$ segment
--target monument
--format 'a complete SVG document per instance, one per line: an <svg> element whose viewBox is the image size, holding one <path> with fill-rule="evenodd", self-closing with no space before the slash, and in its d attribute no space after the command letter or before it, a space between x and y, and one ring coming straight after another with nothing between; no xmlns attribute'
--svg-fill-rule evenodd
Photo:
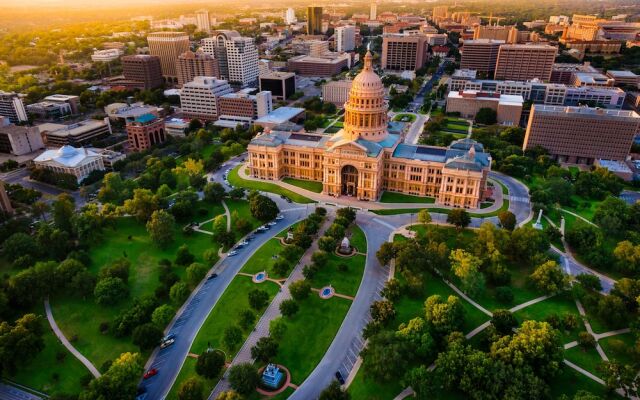
<svg viewBox="0 0 640 400"><path fill-rule="evenodd" d="M351 254L352 249L349 239L345 236L342 241L338 250L339 253L344 254Z"/></svg>
<svg viewBox="0 0 640 400"><path fill-rule="evenodd" d="M265 368L262 374L261 380L264 385L269 388L274 389L278 389L284 375L280 370L277 365L269 363Z"/></svg>
<svg viewBox="0 0 640 400"><path fill-rule="evenodd" d="M287 230L287 235L285 241L287 243L291 243L293 241L294 237L294 233L292 228L289 228L288 232Z"/></svg>
<svg viewBox="0 0 640 400"><path fill-rule="evenodd" d="M543 229L543 227L541 223L541 221L543 210L541 209L540 208L537 220L533 225L534 228L539 230Z"/></svg>

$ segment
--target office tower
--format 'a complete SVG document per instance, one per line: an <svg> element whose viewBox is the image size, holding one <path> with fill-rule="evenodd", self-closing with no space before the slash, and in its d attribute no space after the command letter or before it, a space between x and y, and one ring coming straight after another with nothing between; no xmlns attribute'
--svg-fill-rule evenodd
<svg viewBox="0 0 640 400"><path fill-rule="evenodd" d="M195 77L193 81L185 83L182 88L180 98L183 115L188 118L196 118L205 121L214 121L218 118L217 105L217 97L234 92L227 81L217 79L214 77L207 77L202 76Z"/></svg>
<svg viewBox="0 0 640 400"><path fill-rule="evenodd" d="M288 26L297 22L297 20L294 9L293 8L289 8L286 10L285 17L285 22Z"/></svg>
<svg viewBox="0 0 640 400"><path fill-rule="evenodd" d="M370 8L370 19L371 21L375 21L377 17L377 4L374 2L372 2Z"/></svg>
<svg viewBox="0 0 640 400"><path fill-rule="evenodd" d="M248 91L242 90L240 91L223 95L217 98L217 103L219 116L230 117L243 117L252 120L262 117L268 114L273 110L272 95L270 91L262 91L254 95L248 94Z"/></svg>
<svg viewBox="0 0 640 400"><path fill-rule="evenodd" d="M38 127L19 126L9 123L5 125L3 123L4 117L0 117L0 152L19 156L31 153L45 147Z"/></svg>
<svg viewBox="0 0 640 400"><path fill-rule="evenodd" d="M158 56L146 55L130 55L121 57L123 73L127 81L132 81L134 85L139 84L138 87L145 89L154 89L161 86L163 83L163 79L161 61Z"/></svg>
<svg viewBox="0 0 640 400"><path fill-rule="evenodd" d="M466 40L461 50L461 63L460 68L474 70L488 75L494 72L497 61L500 46L504 44L504 41L500 41L487 39L480 39L476 40Z"/></svg>
<svg viewBox="0 0 640 400"><path fill-rule="evenodd" d="M550 81L553 66L557 52L557 48L549 45L535 44L512 44L500 46L495 71L495 79L502 80L515 80L524 81L536 78L545 81Z"/></svg>
<svg viewBox="0 0 640 400"><path fill-rule="evenodd" d="M253 38L245 37L239 37L225 42L228 70L229 72L228 79L230 83L239 85L245 87L256 84L259 75L258 60L258 51Z"/></svg>
<svg viewBox="0 0 640 400"><path fill-rule="evenodd" d="M458 113L462 118L473 119L480 110L484 108L489 108L496 111L497 121L500 125L518 126L522 111L524 99L521 95L511 95L501 94L497 92L480 92L475 90L465 91L450 91L447 97L446 112Z"/></svg>
<svg viewBox="0 0 640 400"><path fill-rule="evenodd" d="M201 42L201 50L205 53L210 55L217 60L220 72L220 78L227 80L229 76L229 72L227 58L227 52L225 44L227 41L237 37L241 37L237 31L231 30L220 30L213 33L212 37L208 38L204 38Z"/></svg>
<svg viewBox="0 0 640 400"><path fill-rule="evenodd" d="M21 98L15 93L11 92L5 92L0 89L0 116L8 118L10 122L15 123L25 122L28 121L28 117L27 112Z"/></svg>
<svg viewBox="0 0 640 400"><path fill-rule="evenodd" d="M515 26L485 26L479 25L474 28L474 33L473 40L482 39L502 40L508 43L518 43L518 34L519 32Z"/></svg>
<svg viewBox="0 0 640 400"><path fill-rule="evenodd" d="M201 10L196 11L196 24L197 28L199 31L210 32L211 28L210 18L209 13L209 11L205 9L201 9Z"/></svg>
<svg viewBox="0 0 640 400"><path fill-rule="evenodd" d="M209 55L201 52L193 53L195 52L188 51L179 56L176 62L176 67L178 83L181 86L188 82L192 81L197 76L209 76L220 77L218 61Z"/></svg>
<svg viewBox="0 0 640 400"><path fill-rule="evenodd" d="M322 95L323 101L332 103L338 107L343 108L348 98L353 82L352 80L343 80L339 81L332 81L328 82L322 86Z"/></svg>
<svg viewBox="0 0 640 400"><path fill-rule="evenodd" d="M274 99L279 100L285 100L295 93L296 88L295 79L295 74L291 72L277 72L275 71L259 76L259 91L270 91Z"/></svg>
<svg viewBox="0 0 640 400"><path fill-rule="evenodd" d="M150 54L158 56L160 58L163 77L167 83L177 83L176 61L179 55L190 50L189 35L183 32L156 32L150 33L147 37Z"/></svg>
<svg viewBox="0 0 640 400"><path fill-rule="evenodd" d="M624 161L629 153L634 137L640 126L640 116L633 111L621 110L607 110L598 108L534 105L531 109L523 146L525 150L540 146L546 149L554 158L560 162L583 164L590 164L599 159Z"/></svg>
<svg viewBox="0 0 640 400"><path fill-rule="evenodd" d="M148 149L152 146L164 142L166 139L165 125L164 120L159 118L152 114L145 114L138 117L131 122L127 123L126 127L129 145L130 150L139 151Z"/></svg>
<svg viewBox="0 0 640 400"><path fill-rule="evenodd" d="M343 26L335 28L335 45L336 51L340 52L344 52L353 51L355 48L355 37L356 31L355 26L348 25L350 26Z"/></svg>
<svg viewBox="0 0 640 400"><path fill-rule="evenodd" d="M432 20L436 21L440 19L444 19L447 18L448 14L448 7L446 6L437 6L433 8L432 15Z"/></svg>
<svg viewBox="0 0 640 400"><path fill-rule="evenodd" d="M312 35L317 35L322 34L322 14L323 10L322 7L307 7L307 34Z"/></svg>
<svg viewBox="0 0 640 400"><path fill-rule="evenodd" d="M421 34L414 34L410 35L404 34L385 34L383 36L381 65L383 69L388 70L400 71L407 70L416 70L422 68L426 63L428 59L428 44L426 36Z"/></svg>

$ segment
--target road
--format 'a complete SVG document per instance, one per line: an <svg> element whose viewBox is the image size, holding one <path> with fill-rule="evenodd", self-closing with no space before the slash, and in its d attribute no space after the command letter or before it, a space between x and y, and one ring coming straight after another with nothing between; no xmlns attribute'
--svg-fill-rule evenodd
<svg viewBox="0 0 640 400"><path fill-rule="evenodd" d="M277 196L272 196L282 211L284 218L275 227L264 234L255 235L254 239L234 257L224 257L211 269L218 274L217 278L210 280L205 280L192 294L169 327L168 332L176 335L176 342L171 346L162 350L156 347L145 368L155 368L159 371L158 375L140 383L147 391L148 399L163 399L169 392L179 372L197 334L207 317L237 273L257 249L287 226L307 216L307 207L294 204L288 204ZM228 167L222 167L214 176L215 180L222 181L221 175Z"/></svg>
<svg viewBox="0 0 640 400"><path fill-rule="evenodd" d="M529 197L529 190L525 185L514 178L496 171L490 171L489 177L502 183L508 188L509 194L507 198L510 202L508 210L515 214L517 222L522 225L527 222L531 216L532 209ZM501 187L497 186L493 190L501 190Z"/></svg>
<svg viewBox="0 0 640 400"><path fill-rule="evenodd" d="M51 196L57 196L63 193L68 193L73 197L78 208L85 204L85 199L80 196L80 192L78 190L71 192L53 186L29 179L29 171L25 168L21 168L4 174L0 174L0 180L12 184L18 184L26 188L34 189Z"/></svg>

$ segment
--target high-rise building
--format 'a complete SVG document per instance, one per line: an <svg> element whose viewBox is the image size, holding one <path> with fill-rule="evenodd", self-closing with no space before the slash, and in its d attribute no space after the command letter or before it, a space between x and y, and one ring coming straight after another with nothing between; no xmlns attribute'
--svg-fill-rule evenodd
<svg viewBox="0 0 640 400"><path fill-rule="evenodd" d="M441 19L446 19L448 16L448 6L437 6L433 8L432 15L432 20L436 21L436 22Z"/></svg>
<svg viewBox="0 0 640 400"><path fill-rule="evenodd" d="M270 91L274 99L279 100L285 100L294 94L296 89L295 80L295 74L291 72L277 72L275 71L259 76L259 91Z"/></svg>
<svg viewBox="0 0 640 400"><path fill-rule="evenodd" d="M160 58L163 77L167 83L177 83L176 61L179 55L189 51L190 48L189 35L183 32L156 32L150 33L147 37L150 54L158 56Z"/></svg>
<svg viewBox="0 0 640 400"><path fill-rule="evenodd" d="M0 116L8 118L10 122L15 123L25 122L28 121L28 117L27 112L20 96L15 93L11 92L5 92L0 90Z"/></svg>
<svg viewBox="0 0 640 400"><path fill-rule="evenodd" d="M140 151L148 149L152 146L164 142L166 139L165 124L164 119L159 118L152 114L145 114L138 117L126 125L129 147L132 151Z"/></svg>
<svg viewBox="0 0 640 400"><path fill-rule="evenodd" d="M355 48L355 39L356 31L355 26L349 25L335 28L335 45L336 51L340 52L344 52L353 51Z"/></svg>
<svg viewBox="0 0 640 400"><path fill-rule="evenodd" d="M345 103L348 99L349 94L353 81L349 80L342 80L340 81L330 81L322 86L322 95L323 101L332 103L338 107L343 108Z"/></svg>
<svg viewBox="0 0 640 400"><path fill-rule="evenodd" d="M243 87L251 86L256 84L259 75L258 60L258 51L253 38L247 37L239 37L225 42L228 68L229 73L228 78L230 83L239 85Z"/></svg>
<svg viewBox="0 0 640 400"><path fill-rule="evenodd" d="M38 127L19 126L12 124L3 125L2 120L5 118L0 118L0 152L11 154L18 156L24 155L35 151L44 148L44 144Z"/></svg>
<svg viewBox="0 0 640 400"><path fill-rule="evenodd" d="M464 44L461 50L461 61L460 68L478 71L486 75L491 74L495 71L500 46L504 44L504 41L487 39L480 39L476 40L465 40Z"/></svg>
<svg viewBox="0 0 640 400"><path fill-rule="evenodd" d="M508 43L518 43L518 36L519 30L514 26L487 26L479 25L474 28L474 33L473 40L482 39L502 40Z"/></svg>
<svg viewBox="0 0 640 400"><path fill-rule="evenodd" d="M307 7L307 34L312 35L322 34L322 17L323 11L322 7L315 7L309 6L311 7Z"/></svg>
<svg viewBox="0 0 640 400"><path fill-rule="evenodd" d="M290 7L290 8L287 9L285 13L285 22L288 26L297 22L297 20L294 9Z"/></svg>
<svg viewBox="0 0 640 400"><path fill-rule="evenodd" d="M447 97L446 111L456 113L465 118L473 119L480 110L484 108L489 108L496 111L497 121L500 125L518 126L520 121L524 100L522 96L518 95L507 95L494 92L479 92L474 90L466 91L450 91Z"/></svg>
<svg viewBox="0 0 640 400"><path fill-rule="evenodd" d="M371 3L370 8L370 19L371 21L375 21L377 18L377 5L375 1Z"/></svg>
<svg viewBox="0 0 640 400"><path fill-rule="evenodd" d="M195 77L193 81L185 83L182 88L180 96L181 107L184 116L188 118L196 118L205 121L214 121L218 118L217 103L217 97L234 92L227 81L217 79L214 77L207 77L201 76Z"/></svg>
<svg viewBox="0 0 640 400"><path fill-rule="evenodd" d="M396 71L415 70L422 68L426 63L428 59L428 44L426 36L422 34L385 34L383 36L381 65L383 69Z"/></svg>
<svg viewBox="0 0 640 400"><path fill-rule="evenodd" d="M599 159L624 161L630 152L634 137L640 127L640 116L633 111L621 110L607 110L598 108L534 105L531 109L523 146L524 151L539 146L548 150L550 155L560 162L583 164L590 164Z"/></svg>
<svg viewBox="0 0 640 400"><path fill-rule="evenodd" d="M207 33L211 31L211 24L210 20L209 11L205 9L201 9L201 10L196 11L196 25L198 30L200 31L207 32Z"/></svg>
<svg viewBox="0 0 640 400"><path fill-rule="evenodd" d="M273 109L271 92L267 91L262 91L254 95L250 95L247 91L241 90L241 91L220 96L217 100L218 112L220 117L224 116L239 117L245 117L253 120L264 116L270 113Z"/></svg>
<svg viewBox="0 0 640 400"><path fill-rule="evenodd" d="M176 67L178 80L178 84L181 86L188 82L192 81L197 76L209 76L220 77L220 72L218 64L218 61L209 55L201 52L195 52L188 51L179 56L176 62Z"/></svg>
<svg viewBox="0 0 640 400"><path fill-rule="evenodd" d="M163 78L160 58L158 56L148 55L130 55L121 57L123 73L127 81L132 81L131 85L143 89L155 89L163 84Z"/></svg>
<svg viewBox="0 0 640 400"><path fill-rule="evenodd" d="M509 44L500 46L495 71L495 79L506 80L517 80L524 81L536 78L545 81L550 81L553 66L557 52L557 48L553 46L541 44Z"/></svg>

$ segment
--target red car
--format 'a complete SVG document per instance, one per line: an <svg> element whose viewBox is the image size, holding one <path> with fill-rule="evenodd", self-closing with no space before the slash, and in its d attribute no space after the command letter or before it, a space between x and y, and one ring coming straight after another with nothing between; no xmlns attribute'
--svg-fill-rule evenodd
<svg viewBox="0 0 640 400"><path fill-rule="evenodd" d="M151 377L156 375L158 372L159 371L155 368L153 368L149 370L143 375L144 380L145 379L147 379Z"/></svg>

